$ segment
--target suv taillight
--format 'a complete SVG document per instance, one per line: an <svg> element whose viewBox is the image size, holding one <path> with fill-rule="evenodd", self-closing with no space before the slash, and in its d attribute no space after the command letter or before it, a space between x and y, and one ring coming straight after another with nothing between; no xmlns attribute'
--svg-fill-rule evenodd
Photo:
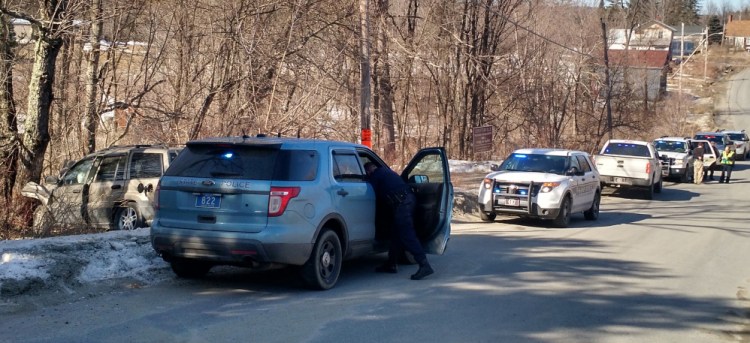
<svg viewBox="0 0 750 343"><path fill-rule="evenodd" d="M156 211L158 211L160 208L159 200L160 188L160 182L158 182L154 192L153 202L153 206Z"/></svg>
<svg viewBox="0 0 750 343"><path fill-rule="evenodd" d="M650 162L646 162L646 173L649 174L651 173L651 164Z"/></svg>
<svg viewBox="0 0 750 343"><path fill-rule="evenodd" d="M300 189L299 187L271 187L268 205L268 216L271 217L279 216L283 214L290 200L295 197L299 195Z"/></svg>

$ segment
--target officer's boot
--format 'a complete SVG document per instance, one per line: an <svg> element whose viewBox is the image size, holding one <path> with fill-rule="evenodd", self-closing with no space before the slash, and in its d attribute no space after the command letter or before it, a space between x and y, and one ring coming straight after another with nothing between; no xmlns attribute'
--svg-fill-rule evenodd
<svg viewBox="0 0 750 343"><path fill-rule="evenodd" d="M421 262L418 270L415 274L411 275L411 279L414 280L420 280L434 273L434 271L427 260L426 260L422 262Z"/></svg>
<svg viewBox="0 0 750 343"><path fill-rule="evenodd" d="M388 261L377 267L376 267L375 271L379 273L394 273L394 274L398 272L396 253L395 251L389 251L388 256Z"/></svg>

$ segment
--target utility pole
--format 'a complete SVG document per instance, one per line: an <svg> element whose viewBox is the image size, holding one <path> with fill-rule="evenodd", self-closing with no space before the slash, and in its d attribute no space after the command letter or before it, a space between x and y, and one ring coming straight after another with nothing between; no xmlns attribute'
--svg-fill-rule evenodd
<svg viewBox="0 0 750 343"><path fill-rule="evenodd" d="M680 41L681 46L680 53L680 66L679 70L678 87L678 94L680 95L680 99L681 99L682 93L682 79L684 59L684 23L685 22L681 23L681 37ZM680 100L678 104L682 102Z"/></svg>
<svg viewBox="0 0 750 343"><path fill-rule="evenodd" d="M360 11L361 51L360 61L361 73L360 103L361 143L366 146L372 148L370 101L371 94L370 89L370 81L371 77L370 72L369 15L369 0L360 0Z"/></svg>
<svg viewBox="0 0 750 343"><path fill-rule="evenodd" d="M707 25L705 29L704 46L704 66L703 81L704 85L706 84L707 80L707 66L709 49L708 48L708 42L709 34L708 27Z"/></svg>
<svg viewBox="0 0 750 343"><path fill-rule="evenodd" d="M602 0L600 2L600 7L601 15L600 19L602 31L604 54L605 79L606 87L605 103L607 114L607 128L608 138L613 139L612 117L611 104L611 97L612 87L610 79L610 73L608 51L608 41L605 21L604 18L604 4Z"/></svg>

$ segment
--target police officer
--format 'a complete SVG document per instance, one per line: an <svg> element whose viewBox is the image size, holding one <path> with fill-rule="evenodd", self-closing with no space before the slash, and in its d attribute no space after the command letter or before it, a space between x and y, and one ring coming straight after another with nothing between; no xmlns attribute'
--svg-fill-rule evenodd
<svg viewBox="0 0 750 343"><path fill-rule="evenodd" d="M735 161L735 151L731 150L729 145L727 145L722 153L720 161L722 168L722 172L718 183L729 183L729 181Z"/></svg>
<svg viewBox="0 0 750 343"><path fill-rule="evenodd" d="M703 143L699 142L697 147L693 150L694 164L694 175L693 180L695 184L701 184L703 180L704 174L704 155L705 151L704 150Z"/></svg>
<svg viewBox="0 0 750 343"><path fill-rule="evenodd" d="M406 182L390 168L383 166L379 166L369 161L365 166L368 179L374 190L377 198L388 204L392 218L392 226L391 243L388 255L388 262L376 268L376 272L391 273L397 273L397 262L400 254L404 249L413 255L419 266L418 272L410 276L412 280L420 280L434 273L434 271L430 265L416 234L413 221L413 216L416 200L415 196Z"/></svg>

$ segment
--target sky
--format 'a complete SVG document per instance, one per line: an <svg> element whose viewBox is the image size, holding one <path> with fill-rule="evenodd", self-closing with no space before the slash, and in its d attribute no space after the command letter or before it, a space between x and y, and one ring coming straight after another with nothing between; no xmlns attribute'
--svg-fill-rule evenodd
<svg viewBox="0 0 750 343"><path fill-rule="evenodd" d="M128 279L143 285L153 284L174 277L168 265L154 252L149 239L150 229L146 227L128 231L116 231L94 234L55 237L40 239L28 239L0 241L0 301L4 297L38 292L43 289L55 289L61 287L89 284L118 279ZM462 173L489 173L491 165L499 161L485 161L481 162L449 160L451 174Z"/></svg>

